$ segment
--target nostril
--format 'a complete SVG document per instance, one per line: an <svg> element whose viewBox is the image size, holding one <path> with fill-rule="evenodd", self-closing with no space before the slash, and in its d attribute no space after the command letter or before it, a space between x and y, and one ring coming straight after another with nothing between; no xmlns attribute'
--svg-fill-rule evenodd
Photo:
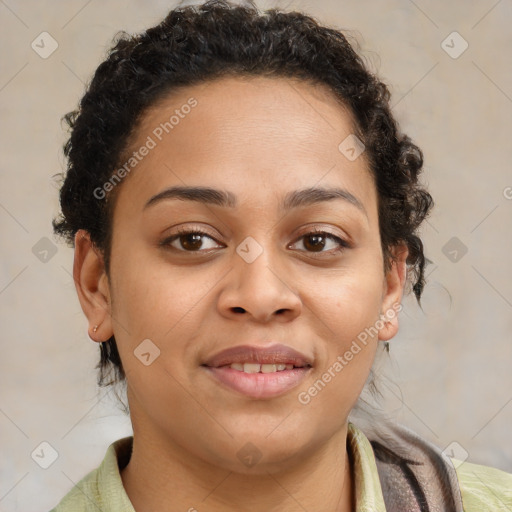
<svg viewBox="0 0 512 512"><path fill-rule="evenodd" d="M233 310L234 312L239 313L243 313L246 311L243 308L239 307L234 307Z"/></svg>

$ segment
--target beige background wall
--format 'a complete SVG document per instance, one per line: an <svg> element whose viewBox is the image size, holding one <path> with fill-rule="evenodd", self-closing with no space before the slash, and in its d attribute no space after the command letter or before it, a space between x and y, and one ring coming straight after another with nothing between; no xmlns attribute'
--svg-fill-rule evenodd
<svg viewBox="0 0 512 512"><path fill-rule="evenodd" d="M425 176L438 205L423 232L430 265L428 286L425 292L424 313L409 299L405 301L400 333L391 343L391 362L383 365L385 409L405 424L443 448L456 440L459 457L467 450L470 461L512 470L512 171L512 92L511 49L512 3L508 0L451 1L395 0L297 0L287 4L317 16L321 21L354 31L367 61L392 86L394 110L403 127L424 150L426 158ZM72 251L52 239L50 220L57 212L57 189L50 177L63 169L61 116L75 107L84 87L117 30L138 31L157 22L174 3L156 0L93 1L1 0L0 9L2 72L0 83L1 133L0 217L2 249L0 276L0 321L2 336L0 407L0 511L48 511L85 473L100 463L109 442L130 433L129 420L95 386L96 345L89 341L71 276ZM58 459L47 469L40 468L30 454L45 440L58 452ZM470 45L458 58L452 58L440 44L454 30ZM35 39L45 52L52 48L48 38L43 49L38 36L45 30L59 43L56 51L44 60L30 46ZM447 41L453 56L461 50L463 41L452 35ZM468 253L447 244L455 236ZM258 2L263 7L287 2Z"/></svg>

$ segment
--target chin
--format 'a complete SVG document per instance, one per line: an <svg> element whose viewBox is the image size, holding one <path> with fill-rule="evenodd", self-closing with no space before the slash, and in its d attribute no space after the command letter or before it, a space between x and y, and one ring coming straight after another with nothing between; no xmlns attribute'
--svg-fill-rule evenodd
<svg viewBox="0 0 512 512"><path fill-rule="evenodd" d="M312 427L309 429L304 425L298 432L295 423L291 432L274 421L270 428L267 423L264 428L255 426L254 422L245 429L241 429L239 424L237 429L230 430L234 437L226 443L230 446L225 446L224 443L214 444L217 448L223 445L223 453L218 455L217 465L239 474L256 475L275 474L292 468L309 455L314 453L323 440L321 430ZM222 455L228 454L227 458ZM331 436L327 435L325 440Z"/></svg>

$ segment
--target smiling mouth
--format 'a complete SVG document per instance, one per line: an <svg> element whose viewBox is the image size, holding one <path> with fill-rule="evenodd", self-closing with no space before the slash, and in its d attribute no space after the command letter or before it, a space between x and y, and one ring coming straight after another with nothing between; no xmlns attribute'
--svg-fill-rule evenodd
<svg viewBox="0 0 512 512"><path fill-rule="evenodd" d="M288 393L301 384L310 374L312 367L308 365L299 367L289 364L281 364L233 363L234 364L217 367L202 366L215 384L224 389L252 399L268 400ZM277 369L284 365L285 369Z"/></svg>
<svg viewBox="0 0 512 512"><path fill-rule="evenodd" d="M280 344L275 344L265 347L250 345L243 345L229 348L216 354L201 365L216 385L220 385L222 388L253 399L271 399L287 393L304 381L312 369L312 358L307 356L288 346Z"/></svg>
<svg viewBox="0 0 512 512"><path fill-rule="evenodd" d="M270 373L281 372L287 370L292 370L295 368L310 368L310 365L298 366L293 365L295 364L286 364L282 363L272 364L265 364L253 363L249 362L247 363L233 363L229 365L225 365L235 370L242 372L251 374L254 373Z"/></svg>
<svg viewBox="0 0 512 512"><path fill-rule="evenodd" d="M209 358L203 362L202 366L212 367L217 368L225 366L248 373L257 373L261 371L267 373L292 369L290 366L297 368L312 367L312 361L309 357L290 347L282 344L273 344L265 347L253 345L242 345L231 347L220 352Z"/></svg>

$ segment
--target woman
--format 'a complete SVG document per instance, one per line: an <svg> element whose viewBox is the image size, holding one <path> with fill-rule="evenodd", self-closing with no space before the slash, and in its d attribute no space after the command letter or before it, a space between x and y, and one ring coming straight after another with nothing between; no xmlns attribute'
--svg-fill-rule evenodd
<svg viewBox="0 0 512 512"><path fill-rule="evenodd" d="M364 511L503 510L512 507L512 474L451 459L404 427L375 421L358 425L347 421L369 377L378 346L397 334L401 296L409 283L419 302L424 284L424 253L417 230L433 205L431 197L418 181L422 166L422 151L399 130L389 108L389 89L367 70L342 34L303 14L258 10L214 0L196 8L175 9L158 25L135 37L123 36L97 70L78 110L67 116L72 132L65 149L69 165L61 191L62 217L54 222L55 231L75 245L74 277L80 302L89 322L89 336L101 345L100 383L125 382L134 435L111 445L101 466L84 478L54 510L191 511Z"/></svg>

